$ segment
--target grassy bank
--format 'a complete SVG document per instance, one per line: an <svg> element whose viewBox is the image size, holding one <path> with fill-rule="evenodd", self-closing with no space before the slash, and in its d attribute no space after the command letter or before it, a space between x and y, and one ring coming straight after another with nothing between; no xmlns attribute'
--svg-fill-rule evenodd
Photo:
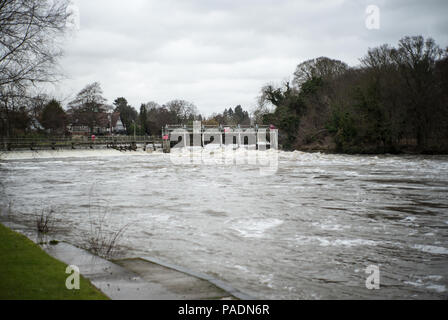
<svg viewBox="0 0 448 320"><path fill-rule="evenodd" d="M53 258L43 251L40 247L24 236L13 231L0 224L0 299L52 299L56 300L77 299L109 299L97 289L87 280L80 276L80 290L68 290L65 285L66 279L69 275L65 273L67 265Z"/></svg>

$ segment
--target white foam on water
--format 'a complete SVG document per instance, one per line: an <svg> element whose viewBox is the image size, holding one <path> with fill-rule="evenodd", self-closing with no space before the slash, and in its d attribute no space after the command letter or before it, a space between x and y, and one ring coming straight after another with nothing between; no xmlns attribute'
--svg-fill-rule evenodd
<svg viewBox="0 0 448 320"><path fill-rule="evenodd" d="M349 226L344 226L339 224L323 223L317 222L313 222L312 225L318 227L323 230L332 231L340 231L346 229L351 227Z"/></svg>
<svg viewBox="0 0 448 320"><path fill-rule="evenodd" d="M322 246L342 246L346 247L361 246L374 246L379 245L377 241L368 240L364 239L331 239L326 237L312 236L297 236L296 241L300 244L305 245L314 244Z"/></svg>
<svg viewBox="0 0 448 320"><path fill-rule="evenodd" d="M40 159L63 158L72 158L95 157L121 156L142 155L147 155L153 152L139 151L131 151L123 152L118 150L112 149L95 149L91 150L85 149L87 150L51 150L29 151L16 151L0 153L0 160L17 160Z"/></svg>
<svg viewBox="0 0 448 320"><path fill-rule="evenodd" d="M339 246L345 246L349 247L356 246L376 246L378 243L376 241L361 239L336 239L333 243L334 245Z"/></svg>
<svg viewBox="0 0 448 320"><path fill-rule="evenodd" d="M260 238L264 236L265 232L269 229L273 228L282 224L283 220L272 218L273 219L248 220L244 220L232 221L232 226L231 228L237 231L244 237L249 237Z"/></svg>
<svg viewBox="0 0 448 320"><path fill-rule="evenodd" d="M430 276L426 276L425 279L433 280L438 281L442 280L443 278L443 276L439 275L428 275Z"/></svg>
<svg viewBox="0 0 448 320"><path fill-rule="evenodd" d="M14 170L38 170L43 169L43 167L37 166L14 166Z"/></svg>
<svg viewBox="0 0 448 320"><path fill-rule="evenodd" d="M260 278L260 282L268 287L272 289L274 286L273 280L274 276L273 274L268 274L264 275L261 275Z"/></svg>
<svg viewBox="0 0 448 320"><path fill-rule="evenodd" d="M202 153L240 159L234 169L221 165L207 165L203 162L177 166L170 159L170 154L109 150L104 149L26 152L9 153L24 160L0 162L0 175L7 198L1 202L13 201L18 220L29 220L35 208L39 209L44 198L59 211L61 220L68 223L57 236L82 246L85 240L83 234L90 231L87 206L90 202L90 190L97 186L93 197L111 202L90 207L99 213L108 206L114 210L111 226L131 225L124 236L124 257L152 255L200 272L222 275L230 284L259 298L290 299L318 297L332 298L337 294L344 297L372 298L363 285L343 286L331 282L323 284L319 279L336 267L335 280L345 281L355 274L366 279L360 258L368 255L372 262L389 261L388 271L394 281L410 280L419 289L404 285L390 288L386 296L393 298L410 297L418 291L427 293L419 298L445 297L447 293L439 293L434 290L445 290L447 272L439 262L447 255L431 255L410 247L415 244L431 244L420 249L445 253L447 245L439 227L448 222L448 217L441 211L436 215L416 216L418 222L424 218L424 228L409 228L413 223L399 221L414 214L401 212L397 220L375 214L379 211L388 211L387 207L407 207L411 198L429 198L432 202L419 204L423 210L434 210L431 203L438 203L442 209L448 205L446 197L448 174L448 156L432 162L427 172L415 173L421 158L358 156L277 152L279 169L276 175L264 179L248 162L247 154L269 155L273 151L237 150L204 150L197 148L178 157L202 157ZM375 186L382 181L395 181L407 189L399 189L395 183L388 183L393 187ZM45 170L21 170L16 167L43 165ZM436 189L424 183L429 175L440 186ZM411 230L416 231L411 243L406 234ZM346 211L321 209L324 207L346 208ZM408 276L420 274L420 281ZM25 153L29 159L49 157L47 159L26 160ZM342 252L341 259L332 259ZM429 240L429 233L434 233L433 239ZM56 183L66 183L62 188ZM424 259L425 269L420 267ZM223 210L226 214L215 214Z"/></svg>
<svg viewBox="0 0 448 320"><path fill-rule="evenodd" d="M440 285L432 284L428 286L425 288L433 290L439 293L442 293L447 291L445 286L444 285Z"/></svg>
<svg viewBox="0 0 448 320"><path fill-rule="evenodd" d="M427 275L429 276L424 276L421 278L417 279L414 281L406 281L403 283L410 285L415 286L413 287L423 288L435 291L438 293L442 293L447 291L446 286L442 284L433 283L429 283L427 282L428 280L433 281L439 281L443 279L443 277L439 275Z"/></svg>
<svg viewBox="0 0 448 320"><path fill-rule="evenodd" d="M411 247L418 250L419 250L423 252L434 254L448 254L448 249L443 247L428 245L415 245Z"/></svg>
<svg viewBox="0 0 448 320"><path fill-rule="evenodd" d="M250 270L245 266L238 265L234 265L234 268L238 269L238 270L243 272L246 273L250 273Z"/></svg>
<svg viewBox="0 0 448 320"><path fill-rule="evenodd" d="M422 287L424 285L420 279L419 278L416 282L410 281L404 281L405 284L411 285L415 287Z"/></svg>
<svg viewBox="0 0 448 320"><path fill-rule="evenodd" d="M416 217L409 216L405 218L400 221L407 222L414 222L416 219Z"/></svg>

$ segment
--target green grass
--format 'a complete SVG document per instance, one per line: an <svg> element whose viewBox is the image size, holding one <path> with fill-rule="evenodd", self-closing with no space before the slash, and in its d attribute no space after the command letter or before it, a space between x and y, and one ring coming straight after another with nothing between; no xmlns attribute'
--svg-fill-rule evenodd
<svg viewBox="0 0 448 320"><path fill-rule="evenodd" d="M80 277L80 290L68 290L65 285L66 279L69 275L65 273L67 265L53 258L43 251L40 247L24 236L19 234L0 224L0 299L14 299L26 300L30 299L49 300L62 300L77 299L81 300L88 299L101 300L108 299L105 295L91 284L86 278Z"/></svg>

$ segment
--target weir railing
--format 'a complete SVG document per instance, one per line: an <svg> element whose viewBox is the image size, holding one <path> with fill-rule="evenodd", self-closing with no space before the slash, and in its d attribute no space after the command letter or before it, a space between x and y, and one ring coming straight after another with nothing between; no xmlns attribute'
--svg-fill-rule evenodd
<svg viewBox="0 0 448 320"><path fill-rule="evenodd" d="M136 149L138 145L142 146L144 150L149 145L153 148L162 144L162 139L158 136L83 136L74 136L70 137L0 137L0 149L4 151L25 150L47 150L66 149L89 148L108 148L132 150Z"/></svg>

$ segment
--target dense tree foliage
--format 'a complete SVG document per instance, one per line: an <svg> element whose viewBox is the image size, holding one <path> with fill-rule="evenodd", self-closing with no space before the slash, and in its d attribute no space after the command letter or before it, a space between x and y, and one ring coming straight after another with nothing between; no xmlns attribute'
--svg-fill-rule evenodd
<svg viewBox="0 0 448 320"><path fill-rule="evenodd" d="M67 119L66 114L61 105L58 101L53 99L46 104L42 111L40 118L40 122L42 126L46 129L50 131L50 133L62 134L66 131Z"/></svg>
<svg viewBox="0 0 448 320"><path fill-rule="evenodd" d="M136 110L131 106L129 105L127 100L123 97L119 97L115 99L113 103L115 107L114 112L118 112L120 115L121 120L126 129L128 135L129 134L133 134L133 124L138 118L138 114Z"/></svg>
<svg viewBox="0 0 448 320"><path fill-rule="evenodd" d="M308 60L298 65L294 74L294 82L298 87L302 86L306 82L316 78L329 79L337 77L346 72L349 68L347 64L338 60L330 59L326 57L319 57L319 58Z"/></svg>
<svg viewBox="0 0 448 320"><path fill-rule="evenodd" d="M243 110L241 105L237 105L234 109L230 108L223 111L223 113L215 113L210 117L204 121L204 124L209 125L250 125L251 121L248 111Z"/></svg>
<svg viewBox="0 0 448 320"><path fill-rule="evenodd" d="M349 68L341 61L324 58L306 61L298 66L294 74L294 88L287 83L279 87L270 85L263 87L260 102L267 101L275 107L274 111L268 113L259 111L262 115L263 122L276 124L281 129L280 142L286 149L321 149L344 152L448 152L448 86L447 52L439 48L433 39L415 36L402 38L396 47L385 45L370 49L362 59L359 67Z"/></svg>
<svg viewBox="0 0 448 320"><path fill-rule="evenodd" d="M177 100L172 100L163 105L159 105L158 103L152 101L141 105L139 116L138 115L139 123L136 132L145 135L160 135L164 126L168 124L187 125L192 125L193 120L200 120L201 116L198 112L197 107L192 103L184 100L176 99Z"/></svg>
<svg viewBox="0 0 448 320"><path fill-rule="evenodd" d="M151 134L156 135L160 135L162 131L162 127L168 124L175 124L177 116L171 112L169 110L166 106L161 106L155 102L149 102L145 104L147 111L147 126Z"/></svg>

